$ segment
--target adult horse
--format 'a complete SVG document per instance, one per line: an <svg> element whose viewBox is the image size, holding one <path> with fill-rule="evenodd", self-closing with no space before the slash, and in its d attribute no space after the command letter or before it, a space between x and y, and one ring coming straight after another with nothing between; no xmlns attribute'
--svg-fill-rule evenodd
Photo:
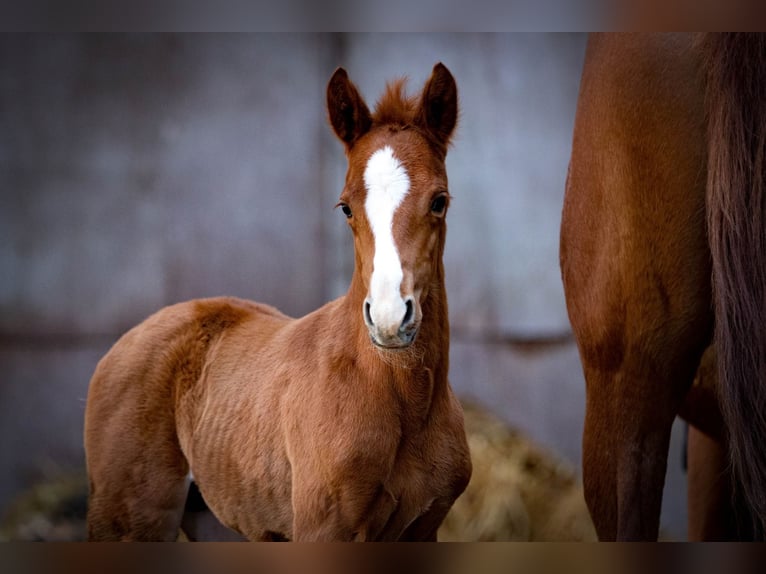
<svg viewBox="0 0 766 574"><path fill-rule="evenodd" d="M759 34L691 35L609 34L589 37L575 123L573 146L562 219L560 258L569 315L579 349L587 385L586 415L583 442L583 468L586 499L600 539L656 539L671 426L679 411L702 430L721 428L741 504L738 536L762 537L766 515L766 321L766 196L764 186L766 135L766 40ZM705 395L691 386L703 353L712 340L717 356L718 392ZM712 480L730 465L723 459L716 470L694 475ZM724 422L711 420L720 406ZM691 464L713 458L694 456Z"/></svg>
<svg viewBox="0 0 766 574"><path fill-rule="evenodd" d="M191 476L211 510L222 523L252 540L435 540L438 526L469 480L471 467L461 408L448 383L449 328L442 258L446 234L445 218L449 202L445 157L457 116L457 87L447 67L437 63L419 98L405 97L402 81L390 85L372 114L343 69L336 70L327 87L327 102L331 124L346 149L348 170L339 205L354 235L355 268L347 294L302 318L291 319L269 306L233 298L194 300L164 308L125 334L99 363L91 381L86 409L85 441L90 487L88 522L90 540L176 540Z"/></svg>

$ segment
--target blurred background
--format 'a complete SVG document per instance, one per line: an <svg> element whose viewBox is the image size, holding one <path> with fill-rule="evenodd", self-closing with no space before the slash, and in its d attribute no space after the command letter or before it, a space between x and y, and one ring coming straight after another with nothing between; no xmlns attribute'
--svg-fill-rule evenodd
<svg viewBox="0 0 766 574"><path fill-rule="evenodd" d="M297 317L344 293L353 268L353 245L343 216L333 209L342 188L346 165L342 147L326 121L325 86L336 66L344 66L371 106L391 78L407 75L411 92L419 91L437 61L445 63L457 80L462 108L457 133L447 159L452 201L445 257L452 335L450 380L458 395L524 435L579 477L585 384L567 318L558 265L558 233L577 94L586 41L585 34L477 34L3 35L0 43L0 520L15 498L44 476L83 469L82 420L89 379L99 359L122 333L162 306L190 298L227 294L261 300ZM677 422L672 439L661 528L667 538L686 537L685 478L682 469L682 428Z"/></svg>

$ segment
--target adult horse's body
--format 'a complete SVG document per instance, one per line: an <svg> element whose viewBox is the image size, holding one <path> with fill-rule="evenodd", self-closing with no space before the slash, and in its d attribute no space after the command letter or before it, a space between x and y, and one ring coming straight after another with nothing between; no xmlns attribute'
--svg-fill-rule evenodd
<svg viewBox="0 0 766 574"><path fill-rule="evenodd" d="M589 40L578 105L561 231L561 266L568 307L587 382L586 419L583 440L583 468L586 499L601 539L656 539L672 421L679 412L712 437L725 440L738 488L752 513L749 534L762 535L766 512L766 293L766 199L764 185L766 126L766 42L761 35L718 35L690 36L617 34L592 36ZM715 392L705 394L706 384L689 392L704 350L715 334L722 424ZM692 468L695 489L729 467L718 455L718 467L709 473ZM691 465L712 461L713 457L692 456ZM691 446L705 448L696 435ZM705 521L694 508L693 519Z"/></svg>
<svg viewBox="0 0 766 574"><path fill-rule="evenodd" d="M292 320L269 306L232 298L196 300L164 308L124 335L100 362L91 382L86 411L85 440L90 486L88 525L90 539L171 540L178 536L191 473L209 507L223 523L252 540L435 540L437 527L469 480L471 469L461 409L447 381L449 332L442 257L446 233L447 181L444 160L457 115L457 93L453 77L443 65L437 64L419 99L404 97L402 83L391 85L372 114L342 68L335 72L327 88L328 109L333 128L346 147L349 167L340 204L354 234L356 263L348 294L301 318Z"/></svg>

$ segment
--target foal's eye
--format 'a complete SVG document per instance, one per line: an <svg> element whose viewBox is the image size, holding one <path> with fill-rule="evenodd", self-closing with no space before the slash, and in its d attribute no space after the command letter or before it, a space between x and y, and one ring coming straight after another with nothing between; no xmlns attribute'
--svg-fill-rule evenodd
<svg viewBox="0 0 766 574"><path fill-rule="evenodd" d="M346 203L341 202L335 207L340 207L346 217L347 218L351 218L352 214L352 212L350 208Z"/></svg>
<svg viewBox="0 0 766 574"><path fill-rule="evenodd" d="M447 194L440 194L432 200L430 208L431 212L435 215L440 216L444 215L446 209L447 203Z"/></svg>

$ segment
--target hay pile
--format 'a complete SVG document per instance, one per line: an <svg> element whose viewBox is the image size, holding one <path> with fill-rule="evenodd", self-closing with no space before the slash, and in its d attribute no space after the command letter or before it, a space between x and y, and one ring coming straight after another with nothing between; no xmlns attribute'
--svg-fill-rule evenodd
<svg viewBox="0 0 766 574"><path fill-rule="evenodd" d="M473 464L473 475L465 492L456 502L439 531L439 540L448 541L595 541L597 537L584 501L582 486L573 470L476 405L464 403L466 428Z"/></svg>
<svg viewBox="0 0 766 574"><path fill-rule="evenodd" d="M84 471L71 473L59 471L36 484L16 498L2 516L3 520L0 524L0 541L52 541L61 542L86 540L85 518L87 505L87 481Z"/></svg>
<svg viewBox="0 0 766 574"><path fill-rule="evenodd" d="M583 499L582 488L573 470L542 450L489 414L473 405L465 404L466 426L473 462L473 474L470 484L448 515L439 532L439 539L445 541L565 541L595 540L596 536ZM0 527L0 540L77 541L86 539L85 518L87 484L83 471L51 477L34 486L17 498L8 510Z"/></svg>

